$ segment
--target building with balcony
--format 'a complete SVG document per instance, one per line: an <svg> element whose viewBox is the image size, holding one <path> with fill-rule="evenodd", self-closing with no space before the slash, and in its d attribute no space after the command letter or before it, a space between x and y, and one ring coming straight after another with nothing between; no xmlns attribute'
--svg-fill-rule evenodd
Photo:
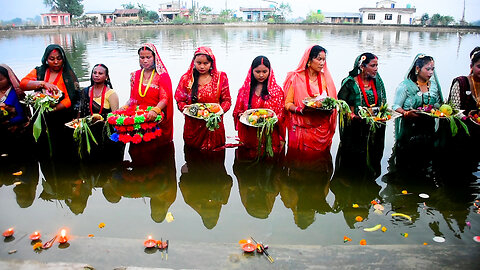
<svg viewBox="0 0 480 270"><path fill-rule="evenodd" d="M389 0L385 0L376 3L376 8L370 8L367 7L363 8L358 9L362 15L362 23L365 24L413 24L415 19L414 20L414 15L416 11L416 8L411 8L410 4L407 4L406 8L399 8L395 6L397 2Z"/></svg>

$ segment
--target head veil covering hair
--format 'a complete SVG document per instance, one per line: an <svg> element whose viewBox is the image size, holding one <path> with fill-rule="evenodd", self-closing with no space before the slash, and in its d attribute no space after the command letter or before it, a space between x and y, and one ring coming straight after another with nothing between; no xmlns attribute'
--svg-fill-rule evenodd
<svg viewBox="0 0 480 270"><path fill-rule="evenodd" d="M64 50L60 45L54 44L50 44L45 50L44 54L41 61L42 65L36 68L37 72L37 79L43 81L45 78L45 74L49 66L47 61L49 56L52 51L57 50L62 57L63 61L62 74L63 80L67 90L68 95L72 102L72 105L76 103L76 102L79 97L79 92L80 90L78 80L74 72L69 63Z"/></svg>
<svg viewBox="0 0 480 270"><path fill-rule="evenodd" d="M150 43L144 43L137 52L140 52L143 48L143 50L147 49L153 52L154 57L155 73L156 71L155 77L159 76L158 82L165 91L168 99L167 103L165 120L161 122L163 134L162 136L169 137L165 140L170 141L173 139L173 101L172 86L171 79L167 70L161 59L161 58L154 44ZM134 89L138 89L138 84L141 83L137 80L134 85ZM139 76L141 70L137 71Z"/></svg>
<svg viewBox="0 0 480 270"><path fill-rule="evenodd" d="M268 67L269 71L268 81L267 82L267 86L268 94L272 95L271 94L278 91L283 92L280 86L277 84L273 70L270 65L270 67ZM239 92L244 91L250 92L252 80L252 76L253 70L252 65L249 70L246 78ZM245 106L246 108L250 108L249 103L249 99L245 99ZM259 56L256 58L262 58L260 63L263 63L263 59L269 59L264 56ZM269 96L268 95L264 97L263 96L261 97L265 100L269 100ZM252 64L253 66L253 61Z"/></svg>
<svg viewBox="0 0 480 270"><path fill-rule="evenodd" d="M434 62L433 58L422 53L417 54L412 63L408 69L403 81L400 84L396 90L396 96L394 104L391 108L395 110L399 108L404 106L404 104L396 104L399 103L397 100L398 93L406 93L407 96L411 96L414 100L414 104L421 104L422 96L417 95L419 89L415 81L410 78L411 72L415 72L415 68L417 64L417 60L426 57L431 58ZM438 96L438 101L443 104L443 96L435 69L433 75L430 79L430 83L429 92L434 93ZM411 108L406 109L416 109L416 105Z"/></svg>
<svg viewBox="0 0 480 270"><path fill-rule="evenodd" d="M293 85L294 89L305 89L305 83L306 85L305 79L299 76L299 73L306 71L306 66L309 60L309 56L312 48L317 45L313 45L306 49L297 67L294 71L288 73L284 83L284 91L287 96L289 88ZM324 75L326 81L327 91L328 96L335 98L337 98L335 85L332 77L330 73L327 64L326 60L322 71ZM303 106L303 97L295 95L295 106Z"/></svg>
<svg viewBox="0 0 480 270"><path fill-rule="evenodd" d="M19 100L22 100L25 96L25 94L23 90L19 87L20 82L16 75L15 74L9 66L5 64L0 64L0 66L1 66L7 70L10 83L11 83L11 85L15 91Z"/></svg>
<svg viewBox="0 0 480 270"><path fill-rule="evenodd" d="M147 48L152 51L154 55L154 59L155 71L160 75L164 74L165 72L168 76L168 74L167 70L162 61L154 44L150 43L144 43L140 49L139 50L139 51L144 50Z"/></svg>

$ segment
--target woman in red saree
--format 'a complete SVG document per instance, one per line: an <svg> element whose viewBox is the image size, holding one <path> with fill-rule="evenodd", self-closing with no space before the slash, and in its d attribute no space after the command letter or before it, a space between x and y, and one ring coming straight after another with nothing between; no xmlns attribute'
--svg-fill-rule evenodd
<svg viewBox="0 0 480 270"><path fill-rule="evenodd" d="M247 110L260 108L273 110L277 114L278 121L274 128L272 136L272 147L275 154L280 153L285 143L284 108L284 94L282 89L277 83L269 60L264 56L258 56L253 61L243 85L239 90L236 103L233 114L236 129L238 130L238 135L243 148L251 152L252 156L257 155L258 140L257 137L257 128L252 127L242 124L239 120L240 116Z"/></svg>
<svg viewBox="0 0 480 270"><path fill-rule="evenodd" d="M285 119L288 131L288 147L292 149L320 151L329 150L336 125L336 113L322 111L305 107L303 100L307 97L313 97L315 96L336 98L336 89L333 80L326 63L326 50L318 45L307 48L296 70L288 73L284 85L285 97L285 108L287 111Z"/></svg>
<svg viewBox="0 0 480 270"><path fill-rule="evenodd" d="M195 52L188 71L181 77L175 93L175 97L179 110L183 111L186 106L196 103L219 103L225 114L231 106L231 99L227 75L223 72L217 70L215 57L211 49L207 47L199 47ZM184 136L185 146L202 150L211 150L225 145L225 130L223 122L219 122L219 128L213 131L209 131L206 126L206 121L186 116L185 121L183 138Z"/></svg>
<svg viewBox="0 0 480 270"><path fill-rule="evenodd" d="M156 47L152 44L146 43L138 50L139 58L139 62L141 69L131 73L131 91L130 98L127 105L141 105L154 106L147 116L149 120L154 120L159 113L163 111L165 118L159 125L162 134L154 140L160 145L165 145L173 140L173 100L171 79L157 51Z"/></svg>

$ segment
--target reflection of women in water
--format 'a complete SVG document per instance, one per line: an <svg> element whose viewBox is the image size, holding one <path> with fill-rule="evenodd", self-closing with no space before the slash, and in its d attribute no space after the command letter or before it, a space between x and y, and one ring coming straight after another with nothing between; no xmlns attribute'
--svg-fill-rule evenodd
<svg viewBox="0 0 480 270"><path fill-rule="evenodd" d="M338 94L338 98L344 100L350 105L351 110L356 115L349 121L345 121L344 129L340 129L341 146L345 159L347 155L347 151L358 157L358 161L365 165L378 166L382 155L378 155L377 152L383 152L385 131L385 125L376 125L374 133L371 126L358 116L358 107L379 107L386 104L386 96L384 84L378 72L378 58L371 53L363 53L356 58L353 69L349 72L349 76L344 79L340 90ZM363 153L363 155L357 155L357 153ZM372 161L372 157L378 158ZM366 165L362 162L367 161Z"/></svg>
<svg viewBox="0 0 480 270"><path fill-rule="evenodd" d="M148 120L154 120L161 111L164 113L165 117L159 125L162 132L161 136L147 143L136 144L132 144L130 148L144 148L148 145L156 144L163 145L172 141L173 137L173 104L172 87L170 77L154 45L150 43L145 43L138 50L139 62L141 69L131 73L130 85L131 87L130 98L126 105L141 105L154 106L147 116Z"/></svg>
<svg viewBox="0 0 480 270"><path fill-rule="evenodd" d="M360 216L366 219L372 200L378 198L381 187L375 183L376 178L380 175L381 171L380 165L372 167L367 167L365 163L365 158L361 153L345 150L342 143L338 150L336 160L335 173L330 184L330 189L335 195L335 201L333 207L333 213L343 212L346 223L350 228L354 228L355 220L355 216ZM371 152L370 159L380 161L383 154L383 148L381 152ZM360 208L353 208L352 204L358 204Z"/></svg>
<svg viewBox="0 0 480 270"><path fill-rule="evenodd" d="M211 49L207 47L199 47L195 52L188 71L181 77L175 94L175 98L178 104L178 108L181 112L189 105L196 103L219 103L225 113L230 109L231 103L231 99L228 80L226 73L217 70L217 63L214 55ZM219 123L219 128L214 131L208 130L204 120L186 116L185 120L183 137L186 145L195 148L205 150L212 150L225 144L225 130L223 121Z"/></svg>
<svg viewBox="0 0 480 270"><path fill-rule="evenodd" d="M336 119L336 113L329 113L304 107L303 100L307 97L313 97L315 96L336 98L336 89L326 63L326 51L322 46L315 45L306 50L296 70L288 73L283 88L286 96L285 101L285 107L287 111L285 121L287 126L289 139L288 144L288 149L314 150L319 151L329 149L335 131Z"/></svg>
<svg viewBox="0 0 480 270"><path fill-rule="evenodd" d="M98 64L93 67L90 80L92 84L82 90L81 103L79 115L81 117L90 116L94 114L100 114L106 120L109 113L118 109L119 105L118 95L114 91L110 80L108 68L103 64ZM120 160L123 158L124 144L120 142L114 142L107 138L105 140L103 132L104 121L98 121L90 126L90 128L99 146L92 145L92 149L90 153L90 157L99 157L99 155L105 154L105 158L99 158L105 160Z"/></svg>
<svg viewBox="0 0 480 270"><path fill-rule="evenodd" d="M278 153L282 150L285 143L285 130L283 114L284 110L284 94L282 89L276 82L275 77L268 58L261 56L257 56L253 61L243 85L239 90L233 116L235 123L235 127L238 131L238 135L243 147L252 150L252 156L256 156L258 144L257 133L257 128L250 127L239 122L239 118L246 110L253 109L270 109L274 111L278 117L278 121L275 126L272 135L272 145L274 153Z"/></svg>
<svg viewBox="0 0 480 270"><path fill-rule="evenodd" d="M286 207L292 210L295 222L299 228L305 229L314 222L316 213L321 214L325 214L332 210L326 201L326 197L329 191L330 180L333 172L333 166L330 151L309 151L289 150L286 158L285 169L285 173L280 182L280 189L281 199Z"/></svg>
<svg viewBox="0 0 480 270"><path fill-rule="evenodd" d="M159 224L164 220L170 206L172 205L176 198L177 191L176 172L174 156L174 148L173 141L167 144L159 147L149 153L144 153L137 157L143 157L145 160L133 159L134 163L126 164L105 183L102 188L102 192L107 200L112 203L118 203L122 197L131 198L141 198L150 197L151 219Z"/></svg>
<svg viewBox="0 0 480 270"><path fill-rule="evenodd" d="M273 162L252 163L251 161L242 159L240 154L241 150L237 148L233 169L237 179L238 183L241 200L246 210L251 216L262 219L266 219L271 212L276 198L279 193L278 181L282 170L277 163Z"/></svg>
<svg viewBox="0 0 480 270"><path fill-rule="evenodd" d="M9 66L2 64L0 67L0 141L5 143L0 144L0 153L6 153L13 154L16 152L24 152L17 147L22 147L22 144L28 144L29 140L25 131L29 121L28 117L29 113L25 105L20 103L20 100L24 98L25 94L20 88L18 79ZM27 134L30 139L32 134Z"/></svg>
<svg viewBox="0 0 480 270"><path fill-rule="evenodd" d="M201 217L204 225L207 229L211 229L215 227L219 218L222 206L227 204L232 186L232 179L227 173L224 166L225 154L225 150L209 152L202 151L185 147L185 156L186 164L181 168L182 174L180 178L179 187L186 203L192 207Z"/></svg>
<svg viewBox="0 0 480 270"><path fill-rule="evenodd" d="M53 149L53 153L60 152L69 155L73 153L73 147L72 130L68 129L64 124L72 120L75 116L74 109L78 109L80 97L80 92L78 80L67 59L65 52L61 46L54 44L50 44L45 50L42 60L42 65L37 67L21 80L20 86L24 91L31 90L41 90L43 89L54 92L61 91L63 94L60 101L46 117ZM45 140L45 132L42 132L41 140ZM42 149L41 151L49 152L49 150Z"/></svg>

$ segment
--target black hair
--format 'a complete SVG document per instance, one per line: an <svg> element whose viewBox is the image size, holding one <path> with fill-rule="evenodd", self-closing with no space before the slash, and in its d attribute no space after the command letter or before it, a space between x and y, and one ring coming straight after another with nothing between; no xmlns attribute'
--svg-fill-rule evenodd
<svg viewBox="0 0 480 270"><path fill-rule="evenodd" d="M268 68L269 72L269 74L267 78L263 83L261 94L261 99L266 100L269 94L268 89L268 83L270 75L271 67L270 61L269 61L267 57L263 56L258 56L252 61L250 75L251 75L251 79L249 96L248 109L251 109L251 102L253 95L254 95L257 84L259 83L255 77L254 74L253 70L257 67L262 64Z"/></svg>
<svg viewBox="0 0 480 270"><path fill-rule="evenodd" d="M418 67L420 69L428 63L434 61L433 57L424 55L420 55L415 62L413 66L409 72L408 77L408 78L414 82L418 81L417 80L417 78L416 67Z"/></svg>
<svg viewBox="0 0 480 270"><path fill-rule="evenodd" d="M200 74L196 69L194 64L193 69L193 76L194 80L192 85L192 89L191 97L192 103L197 103L198 101L198 78ZM210 70L211 69L213 68L213 60L210 55L204 54L196 54L195 56L194 54L193 61L194 61L196 57L202 55L206 56L207 59L211 64Z"/></svg>
<svg viewBox="0 0 480 270"><path fill-rule="evenodd" d="M480 60L480 47L478 46L476 47L471 51L470 56L471 62L471 66L473 66L476 62Z"/></svg>
<svg viewBox="0 0 480 270"><path fill-rule="evenodd" d="M92 69L91 75L90 78L90 82L91 82L90 86L92 86L94 85L93 76L93 72L96 67L99 66L104 68L106 73L107 78L104 83L112 89L113 89L113 87L111 83L109 75L109 71L106 65L102 64L96 64Z"/></svg>
<svg viewBox="0 0 480 270"><path fill-rule="evenodd" d="M378 59L379 58L375 55L371 53L367 52L365 53L364 53L360 55L360 60L364 55L365 57L365 59L363 61L359 60L361 61L360 64L362 67L366 67L370 62L370 61L374 59Z"/></svg>
<svg viewBox="0 0 480 270"><path fill-rule="evenodd" d="M307 63L306 64L305 69L308 69L308 63L315 58L322 52L327 53L327 50L321 46L317 45L314 45L310 51L310 52Z"/></svg>
<svg viewBox="0 0 480 270"><path fill-rule="evenodd" d="M137 53L138 53L139 56L140 54L140 53L142 50L146 50L152 52L153 58L153 65L155 70L155 52L153 50L146 46L142 46L142 47L138 49Z"/></svg>
<svg viewBox="0 0 480 270"><path fill-rule="evenodd" d="M0 66L0 74L1 74L5 77L6 77L9 83L11 84L10 78L8 72L8 70L2 66Z"/></svg>

